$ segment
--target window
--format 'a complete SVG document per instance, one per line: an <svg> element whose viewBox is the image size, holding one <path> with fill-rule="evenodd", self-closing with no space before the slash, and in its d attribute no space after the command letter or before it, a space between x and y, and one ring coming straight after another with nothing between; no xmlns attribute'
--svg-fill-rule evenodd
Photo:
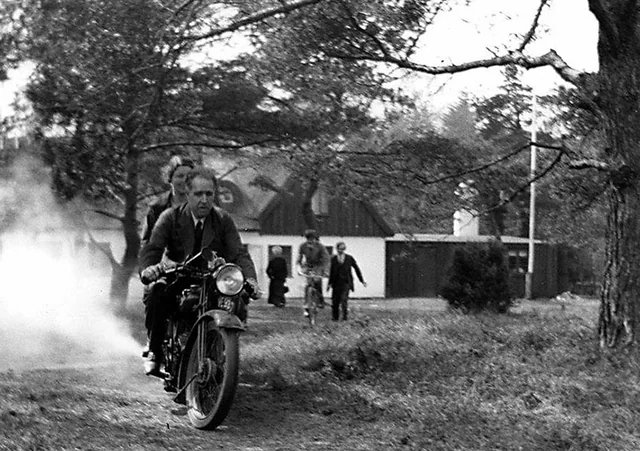
<svg viewBox="0 0 640 451"><path fill-rule="evenodd" d="M508 254L508 266L510 271L520 273L526 273L528 269L528 251L520 250L510 250Z"/></svg>
<svg viewBox="0 0 640 451"><path fill-rule="evenodd" d="M282 248L282 256L285 260L287 264L287 269L288 277L292 277L292 247L283 245L268 245L268 255L269 261L273 255L272 251L273 247L278 246Z"/></svg>
<svg viewBox="0 0 640 451"><path fill-rule="evenodd" d="M520 251L518 252L519 264L519 272L524 273L526 273L528 269L528 252L526 251Z"/></svg>
<svg viewBox="0 0 640 451"><path fill-rule="evenodd" d="M511 251L511 249L508 253L508 266L509 270L513 272L517 271L518 265L518 258L517 251Z"/></svg>
<svg viewBox="0 0 640 451"><path fill-rule="evenodd" d="M229 187L225 186L220 186L218 189L218 198L220 205L224 207L234 203L234 196L232 191Z"/></svg>

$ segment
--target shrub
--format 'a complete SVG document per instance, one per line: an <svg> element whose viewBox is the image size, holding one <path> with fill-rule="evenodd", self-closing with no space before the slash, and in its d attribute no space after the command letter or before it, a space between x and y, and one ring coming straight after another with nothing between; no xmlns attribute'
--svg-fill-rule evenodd
<svg viewBox="0 0 640 451"><path fill-rule="evenodd" d="M448 279L440 294L446 299L451 307L466 312L490 311L500 313L506 313L513 303L513 299L509 287L509 273L502 244L497 241L487 244L470 244L456 248Z"/></svg>

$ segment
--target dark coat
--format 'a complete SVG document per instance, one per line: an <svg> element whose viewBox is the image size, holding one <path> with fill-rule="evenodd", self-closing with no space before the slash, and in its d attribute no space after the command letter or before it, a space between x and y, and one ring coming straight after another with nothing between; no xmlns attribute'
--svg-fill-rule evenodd
<svg viewBox="0 0 640 451"><path fill-rule="evenodd" d="M278 256L270 260L267 267L266 272L270 279L286 280L288 273L287 263L284 257Z"/></svg>
<svg viewBox="0 0 640 451"><path fill-rule="evenodd" d="M350 254L346 254L342 265L338 260L338 256L336 255L332 256L331 261L330 272L328 284L334 288L340 285L348 284L350 290L354 291L354 283L351 268L355 270L357 276L361 283L365 283L361 272L354 258Z"/></svg>
<svg viewBox="0 0 640 451"><path fill-rule="evenodd" d="M185 204L166 210L159 217L154 227L148 242L142 247L139 258L140 269L159 263L166 249L168 258L177 262L182 262L191 254L195 239L195 228L193 220L188 204ZM243 270L245 277L256 279L256 271L252 259L244 247L234 222L230 215L222 209L214 207L205 219L202 240L202 247L207 246L227 261L239 265Z"/></svg>
<svg viewBox="0 0 640 451"><path fill-rule="evenodd" d="M142 235L142 245L144 245L149 239L154 226L161 213L171 207L172 203L172 192L169 191L159 196L154 202L149 205L149 209L145 218L145 222Z"/></svg>
<svg viewBox="0 0 640 451"><path fill-rule="evenodd" d="M268 303L278 306L284 306L286 302L285 295L288 290L285 285L286 279L288 275L287 264L285 258L278 256L271 259L266 270L270 280L269 285L269 290Z"/></svg>

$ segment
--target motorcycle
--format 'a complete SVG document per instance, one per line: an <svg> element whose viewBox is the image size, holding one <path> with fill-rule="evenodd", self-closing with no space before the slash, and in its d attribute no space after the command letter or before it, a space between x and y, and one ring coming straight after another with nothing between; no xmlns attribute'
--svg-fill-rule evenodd
<svg viewBox="0 0 640 451"><path fill-rule="evenodd" d="M206 248L184 263L163 271L161 276L166 281L168 290L174 283L176 288L184 287L177 296L177 310L170 316L166 337L163 343L164 369L160 375L164 380L165 391L176 393L174 401L187 406L188 419L198 429L212 430L222 423L230 410L237 387L239 367L239 334L245 330L244 322L247 315L247 305L252 295L258 295L245 279L239 266L229 263ZM146 285L153 280L142 280Z"/></svg>

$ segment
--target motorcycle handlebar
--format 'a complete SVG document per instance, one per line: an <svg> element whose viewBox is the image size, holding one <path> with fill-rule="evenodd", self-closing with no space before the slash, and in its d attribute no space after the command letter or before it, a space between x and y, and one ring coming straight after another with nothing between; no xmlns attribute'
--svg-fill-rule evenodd
<svg viewBox="0 0 640 451"><path fill-rule="evenodd" d="M190 266L201 257L208 261L212 261L217 259L221 260L221 264L225 263L224 259L220 259L215 252L210 249L205 247L200 252L189 258L183 263L170 268L165 268L160 265L160 272L155 279L141 275L141 282L146 285L156 281L162 277L177 273L186 273L189 269L193 269L194 273L202 271Z"/></svg>

